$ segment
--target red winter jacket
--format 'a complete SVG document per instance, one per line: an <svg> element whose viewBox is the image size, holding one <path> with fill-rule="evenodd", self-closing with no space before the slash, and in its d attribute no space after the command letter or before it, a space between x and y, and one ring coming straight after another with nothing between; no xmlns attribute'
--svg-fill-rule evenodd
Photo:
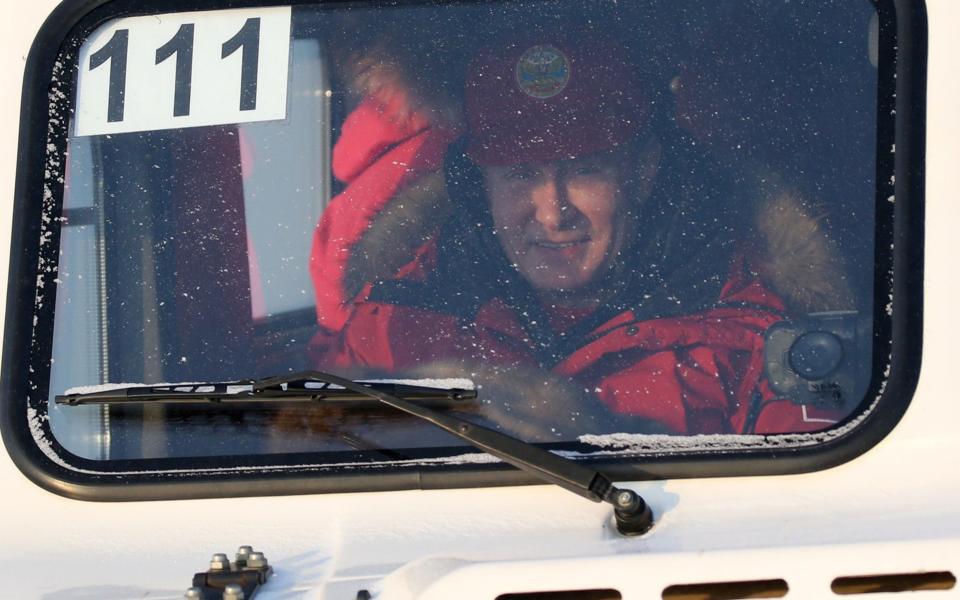
<svg viewBox="0 0 960 600"><path fill-rule="evenodd" d="M382 372L400 372L440 361L458 360L483 364L542 366L520 316L503 299L494 297L484 302L470 318L407 303L372 299L370 282L357 293L345 284L351 254L381 212L400 191L427 174L441 170L445 150L457 136L455 129L436 127L417 114L397 119L398 106L367 99L348 117L334 152L333 171L348 187L330 203L316 230L311 258L320 332L313 343L321 368L365 367ZM763 343L765 330L785 313L784 304L747 265L750 261L740 252L713 306L695 313L639 320L633 310L624 310L593 329L575 348L548 366L554 375L569 379L592 393L613 413L641 416L677 433L769 433L814 431L828 427L841 416L776 398L763 380ZM436 246L429 241L420 246L393 279L420 280L427 276L435 260Z"/></svg>

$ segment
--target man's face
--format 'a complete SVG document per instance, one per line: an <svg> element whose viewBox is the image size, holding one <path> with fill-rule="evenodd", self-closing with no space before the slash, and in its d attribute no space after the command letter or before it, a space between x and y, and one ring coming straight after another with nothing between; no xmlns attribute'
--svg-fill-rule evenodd
<svg viewBox="0 0 960 600"><path fill-rule="evenodd" d="M626 195L622 189L627 160L624 152L614 152L546 163L530 163L499 167L483 167L484 180L497 236L508 258L536 290L544 292L574 291L592 282L608 268L623 245L626 234L633 226L625 207Z"/></svg>

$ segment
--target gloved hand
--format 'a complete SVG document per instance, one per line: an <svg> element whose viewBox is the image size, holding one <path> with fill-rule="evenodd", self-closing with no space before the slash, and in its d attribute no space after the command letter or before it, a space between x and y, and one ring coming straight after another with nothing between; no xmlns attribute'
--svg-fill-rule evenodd
<svg viewBox="0 0 960 600"><path fill-rule="evenodd" d="M584 434L631 433L669 433L664 426L647 419L614 413L595 395L572 380L533 366L510 366L456 363L433 363L418 368L411 377L449 377L468 378L477 385L478 397L474 408L465 410L459 415L468 420L529 442L569 442Z"/></svg>

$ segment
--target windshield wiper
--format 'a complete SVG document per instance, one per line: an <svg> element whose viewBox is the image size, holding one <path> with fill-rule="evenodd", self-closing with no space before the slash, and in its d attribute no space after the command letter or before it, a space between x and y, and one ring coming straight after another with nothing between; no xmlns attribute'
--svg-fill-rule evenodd
<svg viewBox="0 0 960 600"><path fill-rule="evenodd" d="M366 394L357 392L315 376L311 371L256 380L221 382L101 386L93 391L56 395L56 404L71 405L143 403L172 404L282 402L321 402L342 405L379 405L379 401ZM476 390L463 387L433 387L414 384L409 380L374 380L361 382L366 386L427 406L453 408L468 404L478 396Z"/></svg>
<svg viewBox="0 0 960 600"><path fill-rule="evenodd" d="M359 397L367 397L433 424L478 448L544 481L554 484L595 502L607 502L613 505L616 525L621 534L630 536L643 534L653 526L652 511L643 499L631 490L618 488L603 474L531 444L454 416L441 413L393 393L401 390L385 387L392 384L354 381L320 371L309 371L292 375L228 384L190 384L169 386L144 386L150 388L167 388L148 393L143 386L86 394L57 396L56 402L75 406L83 403L148 402L159 399L180 398L177 394L200 394L186 401L222 401L224 397L235 398L233 394L224 396L220 386L239 385L250 387L242 392L245 401L272 402L307 396L314 400L317 392L355 400ZM434 389L414 386L421 393L432 391L448 401L476 397L475 390ZM170 388L214 388L214 391L187 391L170 393ZM306 388L310 381L325 385L318 390Z"/></svg>

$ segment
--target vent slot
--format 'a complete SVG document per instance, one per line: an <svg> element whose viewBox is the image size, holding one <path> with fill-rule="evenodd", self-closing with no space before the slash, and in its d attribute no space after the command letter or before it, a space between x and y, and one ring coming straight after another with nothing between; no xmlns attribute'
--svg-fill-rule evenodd
<svg viewBox="0 0 960 600"><path fill-rule="evenodd" d="M733 600L767 598L780 598L785 596L789 590L787 583L782 579L769 580L743 581L672 585L663 590L662 596L663 600Z"/></svg>
<svg viewBox="0 0 960 600"><path fill-rule="evenodd" d="M912 592L919 591L950 590L956 586L956 577L950 572L931 572L929 573L912 573L863 576L837 577L831 584L831 588L837 595L846 595L880 593Z"/></svg>
<svg viewBox="0 0 960 600"><path fill-rule="evenodd" d="M621 600L622 596L617 590L611 589L591 589L587 590L549 591L525 593L511 593L498 595L496 600Z"/></svg>

